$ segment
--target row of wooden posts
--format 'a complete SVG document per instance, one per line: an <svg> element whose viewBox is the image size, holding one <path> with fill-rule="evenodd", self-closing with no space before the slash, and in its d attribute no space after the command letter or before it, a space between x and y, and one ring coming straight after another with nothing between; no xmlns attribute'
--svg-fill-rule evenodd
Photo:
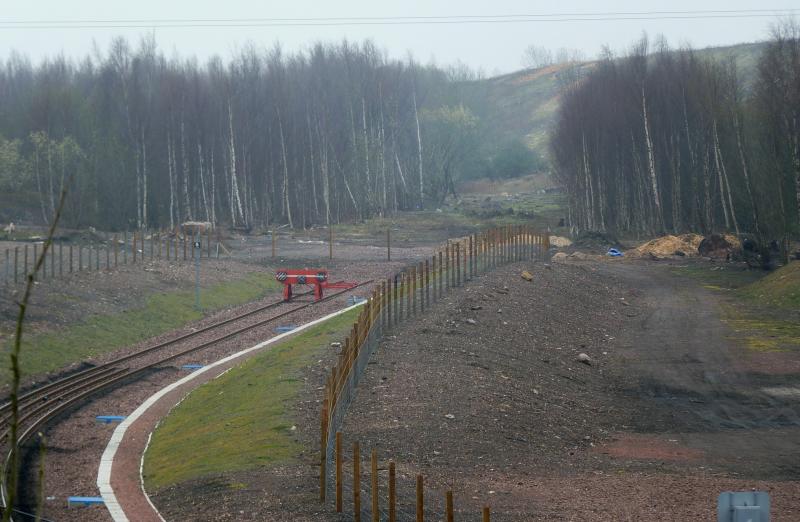
<svg viewBox="0 0 800 522"><path fill-rule="evenodd" d="M537 232L525 225L512 225L492 229L449 242L430 258L415 264L375 286L343 344L341 352L325 383L320 422L320 501L326 501L328 478L328 456L332 449L332 435L338 431L359 376L358 368L365 368L364 358L368 358L383 331L425 310L434 301L439 299L451 288L457 287L478 274L507 263L529 259L544 255L549 248L549 234ZM337 459L336 508L341 511L341 491L339 465Z"/></svg>
<svg viewBox="0 0 800 522"><path fill-rule="evenodd" d="M49 250L49 255L36 277L41 280L52 279L76 272L107 270L129 264L129 257L132 264L158 259L177 261L194 259L195 255L212 258L212 231L207 230L204 237L198 235L198 239L205 239L205 245L201 244L200 250L196 251L194 238L185 236L181 237L157 232L148 235L143 232L123 233L121 237L115 234L111 239L94 245L66 245L62 242L55 242ZM6 284L24 281L33 269L39 254L40 242L29 245L5 249L4 280ZM219 257L219 247L216 247L216 257Z"/></svg>
<svg viewBox="0 0 800 522"><path fill-rule="evenodd" d="M361 516L364 510L361 496L362 492L361 481L362 476L360 446L359 441L354 441L352 448L352 502L353 518L355 522L361 522ZM380 522L382 509L378 458L376 449L372 448L370 455L369 481L370 485L370 504L369 509L371 522ZM398 495L396 463L391 459L388 463L388 477L385 496L387 518L389 522L396 522L398 518ZM344 495L343 489L344 461L345 457L342 445L342 433L337 431L335 439L336 491L336 512L343 512ZM424 522L426 513L425 505L424 476L417 473L415 483L415 522ZM444 495L445 507L444 518L446 522L453 522L455 512L453 490L447 490ZM490 506L483 506L482 513L482 522L490 522Z"/></svg>

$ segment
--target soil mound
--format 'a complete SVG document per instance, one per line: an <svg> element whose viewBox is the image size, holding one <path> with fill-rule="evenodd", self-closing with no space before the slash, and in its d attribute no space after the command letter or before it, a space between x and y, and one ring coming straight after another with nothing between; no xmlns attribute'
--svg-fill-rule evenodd
<svg viewBox="0 0 800 522"><path fill-rule="evenodd" d="M742 246L741 242L737 237L730 234L711 234L702 240L698 246L698 250L701 256L716 258L727 258L733 253L740 251Z"/></svg>
<svg viewBox="0 0 800 522"><path fill-rule="evenodd" d="M577 239L573 242L573 246L585 250L590 250L599 251L605 253L610 248L622 249L622 247L618 240L613 236L608 234L597 232L588 231L580 234Z"/></svg>
<svg viewBox="0 0 800 522"><path fill-rule="evenodd" d="M696 234L684 234L679 236L669 235L653 239L626 253L630 257L642 257L655 256L662 257L675 255L684 256L697 256L699 251L699 246L704 240L703 236Z"/></svg>
<svg viewBox="0 0 800 522"><path fill-rule="evenodd" d="M567 247L572 245L572 241L566 237L558 236L550 236L549 240L551 245L558 248Z"/></svg>

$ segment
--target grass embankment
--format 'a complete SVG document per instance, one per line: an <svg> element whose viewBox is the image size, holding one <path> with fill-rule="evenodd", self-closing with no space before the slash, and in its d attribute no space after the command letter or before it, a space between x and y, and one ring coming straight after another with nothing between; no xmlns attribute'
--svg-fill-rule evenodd
<svg viewBox="0 0 800 522"><path fill-rule="evenodd" d="M154 433L144 461L144 478L147 489L153 491L178 483L218 473L244 470L291 461L302 448L294 439L288 409L301 390L301 370L314 362L319 353L327 348L332 341L343 338L355 319L358 308L316 326L256 356L218 378L196 389L165 418Z"/></svg>
<svg viewBox="0 0 800 522"><path fill-rule="evenodd" d="M194 292L190 290L158 294L148 298L142 307L119 313L92 317L83 323L65 328L56 333L37 334L23 337L21 365L26 375L35 375L58 369L75 362L120 348L185 325L202 318L205 312L194 310ZM235 281L215 284L201 290L201 306L206 311L214 311L230 306L243 304L258 299L271 292L277 291L280 286L271 274L255 273ZM7 369L3 368L0 374L0 383L6 383L8 379Z"/></svg>
<svg viewBox="0 0 800 522"><path fill-rule="evenodd" d="M723 305L724 319L736 333L736 339L742 341L749 351L756 352L783 352L800 350L800 324L797 320L797 313L800 309L800 263L794 262L771 273L760 271L718 266L710 268L704 264L674 269L676 273L698 279L704 287L712 290L725 292L732 298Z"/></svg>

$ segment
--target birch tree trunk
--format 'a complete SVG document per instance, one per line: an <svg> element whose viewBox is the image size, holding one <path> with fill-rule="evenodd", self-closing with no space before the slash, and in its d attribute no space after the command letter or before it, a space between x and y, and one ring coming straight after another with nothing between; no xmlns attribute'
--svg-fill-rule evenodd
<svg viewBox="0 0 800 522"><path fill-rule="evenodd" d="M645 93L644 86L642 86L642 109L648 161L648 167L654 204L656 212L656 226L659 231L663 229L663 216L661 208L660 197L656 172L655 165L653 146L650 134Z"/></svg>
<svg viewBox="0 0 800 522"><path fill-rule="evenodd" d="M210 221L210 215L208 202L205 182L204 169L204 165L202 149L202 145L198 142L197 144L198 164L198 172L200 181L201 189L201 196L203 203L205 219L206 221Z"/></svg>
<svg viewBox="0 0 800 522"><path fill-rule="evenodd" d="M730 230L730 222L729 213L725 197L726 193L726 186L723 177L724 166L723 165L717 137L717 124L715 119L712 123L712 134L715 165L718 175L718 181L720 189L720 200L723 210L726 230Z"/></svg>
<svg viewBox="0 0 800 522"><path fill-rule="evenodd" d="M285 213L290 227L294 228L291 210L289 187L288 167L288 163L285 144L285 140L280 110L276 108L277 112L281 143L281 148L283 168L283 198L285 209Z"/></svg>
<svg viewBox="0 0 800 522"><path fill-rule="evenodd" d="M169 210L170 230L175 230L174 211L175 196L174 171L173 167L174 161L174 154L171 142L171 136L168 131L167 138L168 160L168 172L170 193L169 204Z"/></svg>
<svg viewBox="0 0 800 522"><path fill-rule="evenodd" d="M242 205L237 182L236 163L236 155L234 138L232 109L230 100L228 104L229 124L229 132L230 138L229 145L230 163L231 207L232 225L235 226L237 215L242 222L244 219Z"/></svg>
<svg viewBox="0 0 800 522"><path fill-rule="evenodd" d="M181 136L181 143L182 171L181 186L184 208L182 219L192 221L193 219L189 195L188 184L189 170L188 161L185 144L185 127L183 119L183 115L181 115L181 124L180 128Z"/></svg>
<svg viewBox="0 0 800 522"><path fill-rule="evenodd" d="M419 174L419 191L420 205L424 206L424 193L423 170L423 152L420 123L416 98L416 88L412 92L412 96L414 111L416 126L418 150Z"/></svg>

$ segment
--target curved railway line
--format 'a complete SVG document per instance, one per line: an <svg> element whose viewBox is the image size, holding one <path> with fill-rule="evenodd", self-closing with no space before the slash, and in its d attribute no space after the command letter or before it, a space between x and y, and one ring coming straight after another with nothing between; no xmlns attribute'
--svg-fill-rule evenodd
<svg viewBox="0 0 800 522"><path fill-rule="evenodd" d="M110 386L129 380L149 370L179 358L205 349L254 329L265 326L277 320L299 311L340 296L345 293L373 282L369 280L315 301L308 302L279 313L233 329L206 341L181 347L183 343L203 334L218 330L267 311L291 305L292 301L276 301L249 311L117 358L105 363L86 369L33 389L19 396L19 434L17 448L21 447L38 429L63 412L73 406ZM11 431L11 402L0 405L0 444L6 444ZM4 511L7 503L7 486L10 462L14 448L6 448L0 491ZM311 295L313 290L294 296L299 297ZM167 350L170 346L177 349Z"/></svg>

